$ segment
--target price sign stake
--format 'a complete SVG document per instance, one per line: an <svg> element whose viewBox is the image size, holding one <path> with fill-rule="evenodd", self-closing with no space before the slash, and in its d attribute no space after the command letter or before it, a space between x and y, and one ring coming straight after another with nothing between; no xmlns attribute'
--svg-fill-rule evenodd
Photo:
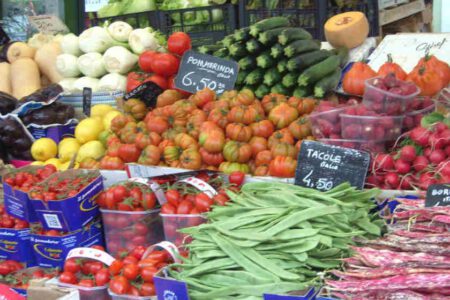
<svg viewBox="0 0 450 300"><path fill-rule="evenodd" d="M177 76L175 79L175 86L180 89L187 91L191 93L195 93L206 88L208 88L216 92L216 94L222 94L224 91L233 89L237 78L238 70L238 64L234 61L219 58L209 55L199 53L192 51L187 51L182 58L179 71Z"/></svg>
<svg viewBox="0 0 450 300"><path fill-rule="evenodd" d="M450 206L450 183L448 184L438 184L430 185L427 190L425 205L426 207L445 206Z"/></svg>
<svg viewBox="0 0 450 300"><path fill-rule="evenodd" d="M295 184L306 187L312 188L323 191L327 191L344 182L350 182L351 185L361 189L363 188L366 175L369 166L370 156L367 152L310 141L303 141L298 158L298 163L295 178Z"/></svg>
<svg viewBox="0 0 450 300"><path fill-rule="evenodd" d="M84 88L83 91L83 112L86 116L90 117L91 108L92 96L92 89L90 88Z"/></svg>

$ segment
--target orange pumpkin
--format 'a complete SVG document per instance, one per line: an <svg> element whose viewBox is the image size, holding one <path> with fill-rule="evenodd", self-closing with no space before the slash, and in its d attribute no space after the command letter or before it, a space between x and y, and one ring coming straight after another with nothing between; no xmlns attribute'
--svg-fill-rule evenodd
<svg viewBox="0 0 450 300"><path fill-rule="evenodd" d="M419 68L416 68L409 74L407 79L417 85L421 89L420 96L433 96L440 92L442 88L442 83L441 78L438 73L429 67L423 65Z"/></svg>
<svg viewBox="0 0 450 300"><path fill-rule="evenodd" d="M420 60L419 60L418 64L415 68L420 68L420 66L424 65L429 68L430 68L438 74L442 81L442 89L450 84L450 67L446 62L439 60L436 56L432 55L427 55Z"/></svg>

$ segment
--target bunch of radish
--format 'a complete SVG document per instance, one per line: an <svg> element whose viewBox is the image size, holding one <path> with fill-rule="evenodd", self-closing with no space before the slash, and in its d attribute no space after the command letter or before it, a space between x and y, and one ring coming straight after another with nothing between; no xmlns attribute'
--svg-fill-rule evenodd
<svg viewBox="0 0 450 300"><path fill-rule="evenodd" d="M439 183L450 183L450 129L447 123L440 121L426 127L422 126L418 126L406 133L406 137L393 152L386 154L377 154L374 158L365 184L369 187L379 187L383 189L400 189L404 190L417 189L426 190L429 185Z"/></svg>

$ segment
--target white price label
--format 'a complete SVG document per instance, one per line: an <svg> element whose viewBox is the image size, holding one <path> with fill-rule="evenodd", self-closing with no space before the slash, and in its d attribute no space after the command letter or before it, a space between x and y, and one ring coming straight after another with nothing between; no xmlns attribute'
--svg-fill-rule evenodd
<svg viewBox="0 0 450 300"><path fill-rule="evenodd" d="M37 16L28 16L29 21L31 25L35 27L39 32L46 34L48 34L69 33L70 31L66 25L56 16L52 15L41 15Z"/></svg>

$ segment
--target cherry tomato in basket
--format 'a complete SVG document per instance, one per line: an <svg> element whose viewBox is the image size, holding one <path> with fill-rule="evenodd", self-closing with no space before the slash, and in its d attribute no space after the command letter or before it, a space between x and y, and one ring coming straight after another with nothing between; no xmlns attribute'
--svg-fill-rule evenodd
<svg viewBox="0 0 450 300"><path fill-rule="evenodd" d="M191 210L193 207L193 203L190 201L185 200L181 201L177 208L176 213L179 214L189 214Z"/></svg>
<svg viewBox="0 0 450 300"><path fill-rule="evenodd" d="M229 178L229 182L232 184L236 184L234 185L240 186L242 185L245 179L245 173L239 171L235 171L231 173L230 172Z"/></svg>
<svg viewBox="0 0 450 300"><path fill-rule="evenodd" d="M91 279L81 279L78 284L79 286L88 287L88 288L90 287L94 287L95 285L93 280Z"/></svg>
<svg viewBox="0 0 450 300"><path fill-rule="evenodd" d="M138 222L134 224L134 230L133 230L135 234L144 236L147 235L149 229L148 228L146 224L139 222ZM145 249L144 250L145 252Z"/></svg>
<svg viewBox="0 0 450 300"><path fill-rule="evenodd" d="M91 248L96 249L101 251L105 251L105 248L103 246L99 245L94 245L89 248Z"/></svg>
<svg viewBox="0 0 450 300"><path fill-rule="evenodd" d="M160 262L164 262L168 260L169 256L168 252L163 250L155 250L148 254L146 258L147 259L148 259Z"/></svg>
<svg viewBox="0 0 450 300"><path fill-rule="evenodd" d="M166 203L161 206L161 213L164 214L175 214L176 212L176 207L173 205L169 203Z"/></svg>
<svg viewBox="0 0 450 300"><path fill-rule="evenodd" d="M152 296L156 295L156 293L154 285L151 283L144 282L141 286L140 291L140 295L143 296Z"/></svg>
<svg viewBox="0 0 450 300"><path fill-rule="evenodd" d="M0 263L0 275L2 275L3 276L8 274L12 272L12 268L7 264L3 262L4 263Z"/></svg>
<svg viewBox="0 0 450 300"><path fill-rule="evenodd" d="M183 32L175 32L169 36L168 41L167 39L167 44L169 52L182 56L184 53L192 48L191 41L189 35Z"/></svg>
<svg viewBox="0 0 450 300"><path fill-rule="evenodd" d="M103 286L107 284L110 280L110 274L108 269L104 268L100 269L95 275L95 284L98 286Z"/></svg>
<svg viewBox="0 0 450 300"><path fill-rule="evenodd" d="M103 263L102 263L98 261L95 261L91 263L89 267L89 273L93 275L94 275L102 269L103 269Z"/></svg>
<svg viewBox="0 0 450 300"><path fill-rule="evenodd" d="M129 196L129 192L127 188L121 185L119 185L113 188L114 198L116 203L123 201L125 198Z"/></svg>
<svg viewBox="0 0 450 300"><path fill-rule="evenodd" d="M229 200L229 197L228 199L227 195L222 194L218 194L213 197L213 201L218 205L220 206L224 206Z"/></svg>
<svg viewBox="0 0 450 300"><path fill-rule="evenodd" d="M131 287L130 283L126 277L119 275L114 277L113 277L110 282L109 286L112 292L119 295L128 293L130 291Z"/></svg>
<svg viewBox="0 0 450 300"><path fill-rule="evenodd" d="M156 197L154 193L152 192L147 192L143 195L142 202L142 207L147 210L152 209L155 207L156 203Z"/></svg>
<svg viewBox="0 0 450 300"><path fill-rule="evenodd" d="M127 256L123 259L123 264L124 266L128 264L136 264L138 263L138 259L136 257L129 255Z"/></svg>
<svg viewBox="0 0 450 300"><path fill-rule="evenodd" d="M201 212L206 212L210 210L210 208L214 203L213 199L212 199L205 193L200 193L196 195L195 200L195 207Z"/></svg>
<svg viewBox="0 0 450 300"><path fill-rule="evenodd" d="M155 267L145 267L141 269L140 274L141 278L145 281L143 282L153 283L154 274L158 271Z"/></svg>
<svg viewBox="0 0 450 300"><path fill-rule="evenodd" d="M66 260L64 264L64 271L73 272L71 273L76 273L80 271L81 270L81 266L80 265L75 258L70 258Z"/></svg>
<svg viewBox="0 0 450 300"><path fill-rule="evenodd" d="M134 246L130 248L132 249L135 246L144 246L148 244L146 237L146 236L139 235L132 238L131 242L133 245Z"/></svg>
<svg viewBox="0 0 450 300"><path fill-rule="evenodd" d="M124 275L127 279L132 280L136 279L140 272L139 266L136 264L128 264L124 266L123 271L123 277Z"/></svg>
<svg viewBox="0 0 450 300"><path fill-rule="evenodd" d="M134 256L135 257L139 260L141 260L143 256L144 252L145 254L146 248L143 246L138 246L134 248L130 253L130 255Z"/></svg>
<svg viewBox="0 0 450 300"><path fill-rule="evenodd" d="M75 284L77 283L77 279L74 273L65 271L60 275L59 279L61 283Z"/></svg>
<svg viewBox="0 0 450 300"><path fill-rule="evenodd" d="M108 269L110 274L112 275L116 275L119 274L122 269L124 264L122 260L115 259L109 267Z"/></svg>
<svg viewBox="0 0 450 300"><path fill-rule="evenodd" d="M178 205L181 200L180 198L181 198L179 191L172 189L166 191L165 195L168 202L169 203L175 206L179 206Z"/></svg>

